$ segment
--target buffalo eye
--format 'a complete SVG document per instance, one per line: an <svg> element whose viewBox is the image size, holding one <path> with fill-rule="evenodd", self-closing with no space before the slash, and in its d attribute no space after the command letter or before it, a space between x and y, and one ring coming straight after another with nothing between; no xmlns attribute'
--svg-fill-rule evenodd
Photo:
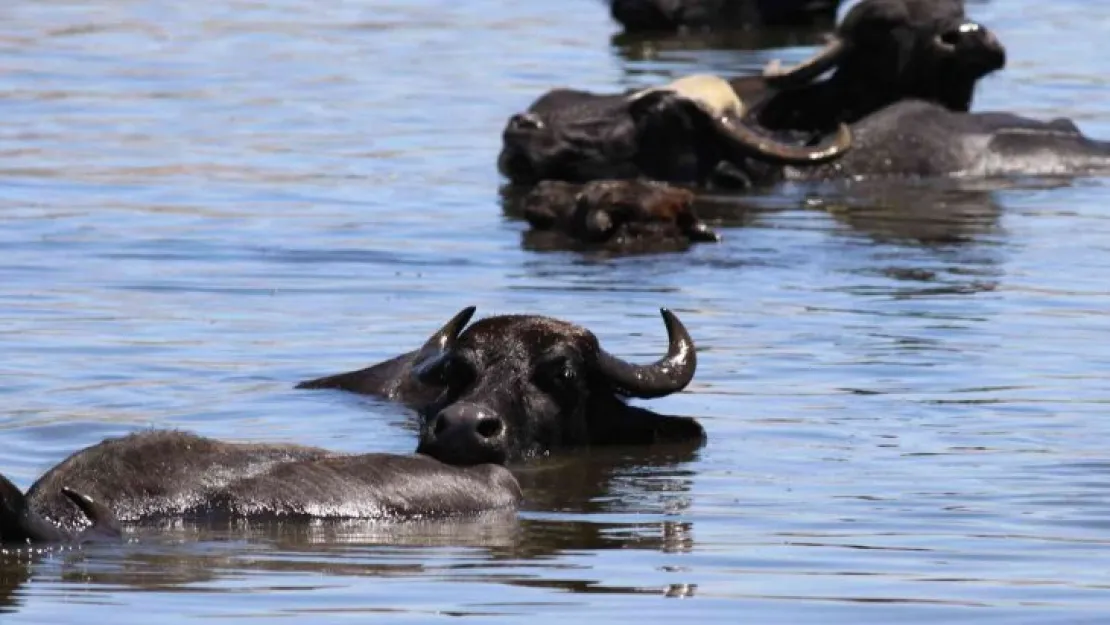
<svg viewBox="0 0 1110 625"><path fill-rule="evenodd" d="M421 381L427 384L438 386L444 386L455 389L462 388L470 384L474 377L474 372L468 363L455 356L449 356L444 358L433 367L421 372L419 376Z"/></svg>
<svg viewBox="0 0 1110 625"><path fill-rule="evenodd" d="M564 364L564 365L557 373L558 378L563 382L568 382L572 381L577 377L577 373L570 365L569 361Z"/></svg>
<svg viewBox="0 0 1110 625"><path fill-rule="evenodd" d="M443 380L448 387L455 388L462 388L467 386L474 380L474 371L467 363L457 358L450 358L445 364L443 375Z"/></svg>
<svg viewBox="0 0 1110 625"><path fill-rule="evenodd" d="M575 359L568 357L556 357L541 363L537 368L533 381L540 387L550 392L557 392L562 391L574 385L579 377L579 368Z"/></svg>

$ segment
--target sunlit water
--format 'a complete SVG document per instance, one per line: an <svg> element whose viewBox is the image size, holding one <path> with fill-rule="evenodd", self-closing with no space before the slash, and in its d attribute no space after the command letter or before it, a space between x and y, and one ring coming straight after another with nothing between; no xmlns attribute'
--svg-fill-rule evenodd
<svg viewBox="0 0 1110 625"><path fill-rule="evenodd" d="M226 0L186 3L157 0L9 0L0 6L0 470L23 486L69 453L108 436L147 427L179 427L226 439L292 441L346 450L412 452L415 438L403 410L380 402L290 388L299 379L354 368L413 348L457 310L473 303L481 314L525 312L557 316L590 327L615 354L651 361L666 347L658 307L676 309L701 348L698 375L687 392L651 403L661 411L698 416L710 434L704 449L555 459L521 474L529 495L524 512L461 522L156 528L134 533L130 543L0 563L1 622L170 623L206 618L421 621L459 615L502 621L875 623L980 620L1001 623L1094 623L1110 616L1110 285L1110 190L1104 180L778 190L752 198L712 198L701 211L719 225L725 241L683 253L620 259L522 249L523 224L503 215L495 163L503 120L553 85L616 90L692 71L753 72L770 58L803 58L807 39L779 38L776 51L715 50L695 42L612 43L616 30L600 2ZM996 0L971 7L1010 47L1009 68L986 82L976 107L1073 118L1090 134L1110 138L1110 61L1104 53L1110 6L1084 0Z"/></svg>

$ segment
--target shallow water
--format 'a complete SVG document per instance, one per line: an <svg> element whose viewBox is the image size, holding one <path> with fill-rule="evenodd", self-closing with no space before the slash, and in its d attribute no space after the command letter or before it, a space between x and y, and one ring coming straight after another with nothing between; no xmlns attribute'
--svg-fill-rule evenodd
<svg viewBox="0 0 1110 625"><path fill-rule="evenodd" d="M299 379L349 369L413 348L456 311L473 303L482 315L517 312L553 315L588 326L615 354L650 361L665 348L659 306L679 313L701 349L698 375L687 392L650 403L661 411L698 416L710 432L705 448L651 453L621 451L552 461L523 475L529 498L525 511L458 523L177 526L139 532L125 545L1 561L0 602L3 623L191 621L196 619L307 617L309 623L363 617L409 623L461 615L501 621L669 622L679 615L703 622L918 622L1075 623L1103 621L1110 610L1110 455L1107 440L1110 232L1105 178L780 190L746 198L712 198L702 211L719 225L725 241L683 253L616 259L522 249L523 224L503 215L494 165L504 119L552 85L612 90L694 71L751 72L772 58L799 59L812 37L774 39L777 50L724 50L696 42L611 42L616 30L599 2L536 3L424 0L404 2L13 0L0 4L0 384L0 468L22 487L72 451L110 436L151 426L184 428L227 439L292 441L341 449L409 453L415 445L403 411L386 403L291 388ZM971 7L1009 46L1009 68L986 82L976 107L1075 119L1088 134L1110 138L1110 63L1100 45L1110 25L1110 5L1081 1L994 0Z"/></svg>

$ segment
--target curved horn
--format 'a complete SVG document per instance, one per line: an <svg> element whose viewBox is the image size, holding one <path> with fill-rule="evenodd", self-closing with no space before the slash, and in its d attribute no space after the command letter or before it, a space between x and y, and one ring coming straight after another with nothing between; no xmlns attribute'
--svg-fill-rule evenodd
<svg viewBox="0 0 1110 625"><path fill-rule="evenodd" d="M661 308L661 312L668 334L669 347L666 355L652 365L638 365L626 362L600 348L596 368L612 385L618 394L640 398L653 398L665 396L679 391L686 387L692 379L696 368L696 357L693 340L678 318L666 308Z"/></svg>
<svg viewBox="0 0 1110 625"><path fill-rule="evenodd" d="M832 138L817 146L803 146L784 143L756 132L743 124L744 103L726 80L713 75L691 75L661 88L651 88L633 95L628 99L633 107L653 106L659 98L672 97L695 108L707 116L714 131L725 140L727 151L778 164L797 165L809 165L821 163L837 158L851 147L852 137L848 127L842 124Z"/></svg>
<svg viewBox="0 0 1110 625"><path fill-rule="evenodd" d="M459 335L468 323L476 310L476 306L469 306L460 311L430 337L417 352L412 365L413 373L418 377L423 377L433 370L437 368L454 344Z"/></svg>
<svg viewBox="0 0 1110 625"><path fill-rule="evenodd" d="M833 160L844 154L852 146L852 134L848 126L842 123L832 137L815 146L802 146L783 143L757 133L743 124L727 118L713 117L713 123L721 135L733 149L744 155L779 164L794 165L815 165Z"/></svg>
<svg viewBox="0 0 1110 625"><path fill-rule="evenodd" d="M805 86L840 62L848 48L844 40L833 34L825 46L809 59L791 68L783 68L774 61L766 67L763 74L764 80L771 87L782 89L797 89Z"/></svg>

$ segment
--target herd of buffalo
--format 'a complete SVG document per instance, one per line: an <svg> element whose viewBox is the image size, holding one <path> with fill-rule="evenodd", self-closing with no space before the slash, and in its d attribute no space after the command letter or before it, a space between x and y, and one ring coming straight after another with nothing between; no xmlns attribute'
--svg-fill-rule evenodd
<svg viewBox="0 0 1110 625"><path fill-rule="evenodd" d="M1005 47L988 28L967 18L962 0L864 0L849 10L818 54L795 67L768 66L761 75L733 77L693 74L663 85L621 93L601 94L566 88L553 89L507 121L498 166L513 185L534 188L522 200L524 215L535 229L556 230L577 243L613 248L674 247L715 239L688 205L638 181L647 179L694 190L770 187L786 181L831 181L886 177L987 177L1110 172L1110 142L1088 139L1069 119L1035 120L1004 112L971 112L977 81L1006 65ZM776 22L835 11L835 3L786 0L613 0L613 14L630 27L657 27L735 21L744 23ZM577 195L556 182L584 185Z"/></svg>
<svg viewBox="0 0 1110 625"><path fill-rule="evenodd" d="M677 248L719 238L693 212L698 191L772 186L782 182L891 177L1070 175L1110 171L1110 143L1085 137L1069 119L1041 121L1004 113L971 112L977 81L1006 65L1005 47L989 29L967 18L962 0L861 0L833 28L837 0L610 0L611 15L629 31L829 24L827 44L810 59L792 68L770 63L760 75L725 77L699 73L646 89L604 94L558 87L507 120L497 167L517 193L530 227L559 233L577 244L615 249ZM147 431L109 440L76 452L40 477L25 493L0 476L0 542L10 545L120 539L122 524L170 518L361 518L398 520L468 514L519 506L523 493L508 466L566 449L606 445L701 444L707 435L693 418L658 414L626 403L626 398L655 398L682 391L693 379L697 363L693 339L675 314L661 309L668 350L654 363L636 364L606 351L590 330L546 316L491 316L471 323L475 308L461 310L416 349L369 367L301 382L297 388L338 390L381 397L409 408L420 426L416 455L346 454L295 444L234 444L179 431Z"/></svg>

